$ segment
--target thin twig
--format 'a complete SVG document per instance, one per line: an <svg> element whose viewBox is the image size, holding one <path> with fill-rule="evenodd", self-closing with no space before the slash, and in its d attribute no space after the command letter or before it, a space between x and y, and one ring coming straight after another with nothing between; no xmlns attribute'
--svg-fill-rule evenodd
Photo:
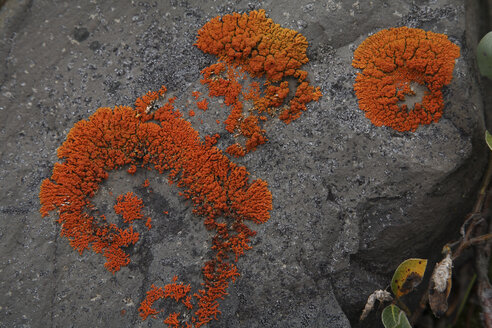
<svg viewBox="0 0 492 328"><path fill-rule="evenodd" d="M489 155L489 160L487 170L482 184L479 191L477 202L476 202L472 213L478 213L482 212L484 202L490 182L492 178L492 155Z"/></svg>
<svg viewBox="0 0 492 328"><path fill-rule="evenodd" d="M490 239L487 243L475 246L476 253L475 260L475 264L477 272L477 291L478 297L482 311L482 324L487 328L492 328L492 287L488 278L488 270L490 261L491 245ZM485 232L492 233L492 223L487 221L489 218L488 208L492 199L491 189L489 185L491 180L492 172L492 156L489 156L489 163L485 180L483 186L480 190L479 199L480 203L478 208L482 214L488 225L482 228L482 233Z"/></svg>
<svg viewBox="0 0 492 328"><path fill-rule="evenodd" d="M490 240L488 239L492 239L492 233L488 233L488 234L476 237L469 240L465 243L467 247L481 243Z"/></svg>
<svg viewBox="0 0 492 328"><path fill-rule="evenodd" d="M484 214L484 205L487 210L490 201L485 202L487 195L492 196L492 186L490 186L492 178L492 155L489 155L489 159L487 169L484 175L473 210L467 217L461 229L462 237L457 241L446 244L445 248L453 247L459 245L452 257L453 261L460 256L463 250L468 247L475 245L479 254L484 252L480 252L480 247L484 247L488 248L487 257L486 256L487 264L485 274L483 274L483 265L479 265L482 267L482 274L477 274L478 278L479 293L480 295L480 278L484 275L486 280L482 281L482 296L481 303L484 314L484 323L488 324L486 320L490 320L490 324L485 327L492 328L492 289L487 277L487 272L490 253L490 241L492 238L492 224L488 225L488 233L478 237L470 238L477 227L479 227L486 217ZM413 325L417 321L427 306L428 298L427 290L422 296L418 308L414 311L410 321ZM484 261L484 257L477 254L476 264ZM478 245L487 240L486 245ZM469 223L470 225L467 229L465 228Z"/></svg>
<svg viewBox="0 0 492 328"><path fill-rule="evenodd" d="M454 253L452 257L453 261L460 256L462 252L465 248L469 247L468 243L472 234L477 226L484 221L480 213L473 213L475 214L470 214L468 219L466 220L461 229L462 231L462 238L457 241L458 242L453 243L453 246L458 243L459 243L458 247ZM465 226L469 224L469 226L465 231Z"/></svg>

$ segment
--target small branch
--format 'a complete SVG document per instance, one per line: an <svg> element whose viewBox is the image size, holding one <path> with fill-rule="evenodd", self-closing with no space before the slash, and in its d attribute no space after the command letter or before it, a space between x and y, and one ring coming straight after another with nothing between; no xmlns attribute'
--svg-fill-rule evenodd
<svg viewBox="0 0 492 328"><path fill-rule="evenodd" d="M411 314L411 312L407 305L404 303L398 298L397 300L396 298L396 304L405 312L407 316L410 316Z"/></svg>
<svg viewBox="0 0 492 328"><path fill-rule="evenodd" d="M452 257L453 261L461 255L462 251L469 247L485 242L491 239L492 239L492 233L491 233L476 237L466 240L462 240L460 244L454 253Z"/></svg>
<svg viewBox="0 0 492 328"><path fill-rule="evenodd" d="M489 186L492 174L492 156L489 156L489 164L484 182L480 191L476 209L479 209L488 225L482 228L480 232L488 232L488 234L469 240L470 244L474 239L479 243L486 240L488 241L484 244L475 245L476 254L475 261L475 265L477 272L477 291L478 297L482 311L482 322L485 328L492 328L492 287L488 278L488 270L490 261L491 249L492 245L489 238L487 238L492 232L492 224L489 217L488 208L492 199L491 189Z"/></svg>
<svg viewBox="0 0 492 328"><path fill-rule="evenodd" d="M492 233L490 233L485 235L484 235L473 238L468 241L469 242L464 243L466 246L467 247L481 243L490 240L488 239L492 239Z"/></svg>
<svg viewBox="0 0 492 328"><path fill-rule="evenodd" d="M487 193L488 187L492 178L492 155L489 154L489 160L487 170L485 174L484 178L479 191L477 202L476 202L472 213L479 213L482 211L484 203L485 198Z"/></svg>
<svg viewBox="0 0 492 328"><path fill-rule="evenodd" d="M492 287L487 276L491 250L492 226L490 222L485 230L482 223L487 222L488 207L492 202L492 189L491 185L492 175L492 153L489 157L488 165L481 184L472 212L467 217L461 228L461 233L462 237L457 241L446 244L444 248L450 249L458 245L457 249L452 254L453 261L460 256L463 250L474 245L477 250L476 261L478 284L478 294L483 312L483 321L486 328L492 328ZM414 312L410 321L413 325L417 321L426 307L428 302L428 293L426 290L423 294L418 307ZM483 235L476 237L471 237L478 229Z"/></svg>

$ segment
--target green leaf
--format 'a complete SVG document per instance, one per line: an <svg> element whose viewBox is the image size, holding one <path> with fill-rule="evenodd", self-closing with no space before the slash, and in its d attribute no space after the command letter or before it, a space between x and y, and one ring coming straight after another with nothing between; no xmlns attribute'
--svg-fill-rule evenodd
<svg viewBox="0 0 492 328"><path fill-rule="evenodd" d="M485 139L487 144L492 151L492 136L486 129L485 135Z"/></svg>
<svg viewBox="0 0 492 328"><path fill-rule="evenodd" d="M393 276L391 283L391 288L396 298L398 298L412 291L415 287L419 285L424 275L427 264L427 259L408 259L401 263L396 270Z"/></svg>
<svg viewBox="0 0 492 328"><path fill-rule="evenodd" d="M480 41L477 47L477 61L480 73L492 80L492 31L484 36Z"/></svg>
<svg viewBox="0 0 492 328"><path fill-rule="evenodd" d="M383 310L381 318L383 324L385 328L411 328L409 321L405 313L395 305L389 305Z"/></svg>

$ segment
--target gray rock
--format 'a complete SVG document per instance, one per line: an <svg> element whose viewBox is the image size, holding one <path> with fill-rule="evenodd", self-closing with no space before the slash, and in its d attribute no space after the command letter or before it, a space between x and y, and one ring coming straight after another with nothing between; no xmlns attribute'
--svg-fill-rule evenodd
<svg viewBox="0 0 492 328"><path fill-rule="evenodd" d="M140 320L138 308L151 284L163 286L175 275L199 288L202 264L210 255L210 234L203 228L202 219L191 214L191 205L178 196L179 189L167 184L165 176L143 171L130 178L124 171L113 172L94 199L99 208L111 209L114 196L131 190L141 196L155 225L130 251L132 263L114 275L105 270L103 257L89 252L78 255L59 234L55 212L50 218L40 218L38 192L43 179L50 177L57 151L73 124L90 116L99 106L132 105L136 97L165 84L180 106L187 106L192 90L206 91L199 83L200 70L216 60L193 46L198 28L214 16L263 8L277 24L300 31L308 38L310 63L305 66L314 85L320 86L324 96L297 120L288 125L271 119L266 129L269 142L236 162L246 166L252 177L267 180L274 200L270 221L254 228L253 249L237 262L241 275L228 291L229 295L220 304L222 315L208 326L214 327L354 327L369 293L387 285L397 264L407 257L436 258L444 243L456 237L457 230L470 207L484 166L483 112L462 0L382 1L261 1L194 2L173 0L151 2L91 1L76 5L70 2L30 1L7 1L0 10L0 83L0 215L0 327L163 327L162 320ZM374 127L358 108L353 86L356 71L351 65L353 51L368 35L393 26L410 26L447 34L462 49L456 64L452 83L444 88L445 112L438 124L419 127L415 133L400 133L385 127ZM216 106L190 120L202 135L219 132L222 137L218 145L223 148L232 138L214 120L224 120L227 114ZM151 180L152 194L140 187L145 178ZM375 314L367 322L372 328L380 325ZM167 313L173 310L171 303L161 303Z"/></svg>

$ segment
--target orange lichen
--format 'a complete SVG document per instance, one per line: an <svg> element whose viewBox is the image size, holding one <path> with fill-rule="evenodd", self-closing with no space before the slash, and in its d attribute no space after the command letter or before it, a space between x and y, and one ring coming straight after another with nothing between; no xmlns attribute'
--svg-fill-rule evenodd
<svg viewBox="0 0 492 328"><path fill-rule="evenodd" d="M163 85L159 91L150 91L145 95L137 99L135 103L135 108L142 116L142 112L143 113L147 114L150 110L155 101L165 94L167 92L167 88Z"/></svg>
<svg viewBox="0 0 492 328"><path fill-rule="evenodd" d="M190 118L191 117L194 117L195 116L195 112L193 110L189 110L188 114Z"/></svg>
<svg viewBox="0 0 492 328"><path fill-rule="evenodd" d="M207 100L208 99L203 99L203 100L196 103L198 108L204 111L206 111L208 108L208 104L209 104Z"/></svg>
<svg viewBox="0 0 492 328"><path fill-rule="evenodd" d="M220 135L219 134L215 134L211 136L208 136L210 135L204 137L205 145L208 147L214 146L217 142L220 137Z"/></svg>
<svg viewBox="0 0 492 328"><path fill-rule="evenodd" d="M182 282L178 284L176 282L178 278L177 276L174 276L171 284L167 284L164 288L164 294L167 299L168 297L173 299L177 302L182 299L183 299L183 303L186 299L186 295L190 292L192 286L188 285L184 285Z"/></svg>
<svg viewBox="0 0 492 328"><path fill-rule="evenodd" d="M141 212L143 208L143 201L138 197L131 192L126 193L128 194L118 196L117 203L114 207L115 213L120 214L122 217L125 223L130 223L135 220L140 220L144 218Z"/></svg>
<svg viewBox="0 0 492 328"><path fill-rule="evenodd" d="M270 19L266 18L264 9L257 11L252 11L248 14L233 14L214 18L205 24L198 32L198 39L196 44L202 51L212 54L229 63L241 66L253 76L258 77L267 75L268 80L278 81L287 76L295 76L301 65L309 62L306 53L308 43L305 37L296 31L280 27Z"/></svg>
<svg viewBox="0 0 492 328"><path fill-rule="evenodd" d="M140 238L133 225L135 220L142 220L143 201L131 192L118 197L114 210L122 216L122 227L108 222L92 203L92 198L111 171L125 168L132 176L139 169L155 170L160 173L168 172L168 182L181 189L180 195L190 202L194 213L202 217L206 229L214 232L212 239L212 257L207 260L202 269L203 283L200 289L193 293L190 285L178 281L176 276L162 288L153 285L138 309L143 321L149 317L157 317L162 311L151 307L160 299L174 300L186 313L180 323L178 311L170 313L163 322L171 327L200 327L219 317L219 300L226 296L228 287L240 275L235 262L251 248L251 239L256 233L246 223L262 224L269 219L272 206L272 197L266 183L260 179L249 182L247 170L230 161L215 145L220 135L205 136L202 141L198 133L174 106L175 97L159 106L167 88L163 87L158 91L151 91L136 100L134 107L99 108L89 119L76 123L57 152L62 163L56 163L51 177L43 181L40 192L41 212L44 217L56 209L62 236L68 239L72 247L80 252L89 249L106 257L105 267L113 274L130 263L130 256L125 251L128 246L137 242ZM305 37L295 31L283 28L266 18L264 10L241 15L233 14L213 19L200 30L197 42L199 48L218 57L218 62L204 69L202 83L208 87L209 97L224 97L224 105L230 107L230 114L224 122L226 130L246 138L244 145L233 143L226 151L236 156L242 156L267 141L262 124L271 116L277 116L287 124L298 118L305 109L308 102L319 99L321 92L307 82L307 72L300 69L308 60L306 55L307 43ZM198 101L201 93L195 90L192 94L199 109L206 110L210 104L206 99ZM267 81L261 85L251 79L264 77ZM286 78L296 78L295 86L290 85ZM151 229L151 218L146 218L145 227ZM147 179L142 186L150 186Z"/></svg>
<svg viewBox="0 0 492 328"><path fill-rule="evenodd" d="M442 87L451 82L455 61L460 55L459 47L448 40L446 35L431 32L413 28L402 27L383 30L369 37L355 50L352 65L363 70L357 75L354 87L359 102L359 106L374 125L379 126L385 125L399 131L415 131L419 125L428 124L438 121L442 115L443 103ZM412 88L412 83L419 84L428 88L421 101L414 104L413 108L408 108L407 104L401 104L405 99L405 95L416 95Z"/></svg>
<svg viewBox="0 0 492 328"><path fill-rule="evenodd" d="M312 101L317 101L322 96L320 90L313 87L306 82L301 82L298 87L296 91L295 96L290 100L290 106L286 108L280 113L279 118L287 124L296 119L299 118L302 112L306 110L306 104Z"/></svg>
<svg viewBox="0 0 492 328"><path fill-rule="evenodd" d="M196 99L194 100L198 100L199 96L200 98L201 92L197 91L193 91L192 94L192 96Z"/></svg>
<svg viewBox="0 0 492 328"><path fill-rule="evenodd" d="M245 101L246 100L250 100L254 101L260 99L261 95L260 86L258 82L254 81L249 84L250 85L244 88L246 89L242 91L242 95Z"/></svg>
<svg viewBox="0 0 492 328"><path fill-rule="evenodd" d="M152 227L152 223L151 225L152 220L149 216L146 221L145 225L148 229L149 231Z"/></svg>
<svg viewBox="0 0 492 328"><path fill-rule="evenodd" d="M218 62L202 70L203 79L201 81L202 84L206 84L209 89L209 96L214 97L224 96L224 103L228 106L236 104L242 91L242 86L238 79L241 75L232 67L227 65L223 62ZM221 76L224 72L224 77Z"/></svg>
<svg viewBox="0 0 492 328"><path fill-rule="evenodd" d="M307 81L307 72L299 69L302 65L308 62L306 51L308 44L306 38L298 32L281 27L265 16L264 9L244 14L233 14L214 18L208 22L199 30L196 46L205 52L216 55L219 61L202 70L203 78L201 82L208 87L210 97L224 96L224 104L231 107L229 117L224 121L227 131L246 137L246 141L244 147L236 142L225 150L233 156L243 156L268 140L265 136L266 131L261 128L257 116L265 111L274 117L282 105L287 101L290 90L289 83L285 78L292 77L298 79L295 94L278 117L287 124L299 117L305 109L308 102L318 100L321 96L320 90L311 86ZM245 72L252 78L265 76L267 81L263 85L263 94L258 82L254 81L243 87L247 78ZM245 108L244 101L253 101L253 108ZM250 113L246 118L242 109L247 109ZM249 124L247 129L242 128L245 121Z"/></svg>
<svg viewBox="0 0 492 328"><path fill-rule="evenodd" d="M278 86L274 85L267 81L265 84L265 96L260 98L260 97L253 98L253 95L256 94L256 90L252 95L248 93L248 97L252 97L254 101L255 107L260 114L264 112L268 112L272 115L272 109L276 108L282 105L289 93L289 85L287 81L281 82Z"/></svg>
<svg viewBox="0 0 492 328"><path fill-rule="evenodd" d="M173 328L179 328L180 326L179 322L178 317L180 313L172 312L174 313L169 314L167 318L164 321L164 323L168 325L168 327Z"/></svg>
<svg viewBox="0 0 492 328"><path fill-rule="evenodd" d="M227 147L226 152L231 155L237 157L241 157L245 155L246 153L245 149L239 144L237 143L235 143Z"/></svg>
<svg viewBox="0 0 492 328"><path fill-rule="evenodd" d="M130 174L134 174L137 170L137 167L135 165L131 165L129 169L126 171Z"/></svg>
<svg viewBox="0 0 492 328"><path fill-rule="evenodd" d="M149 315L154 316L162 311L157 310L152 308L153 303L164 297L164 293L163 289L159 287L159 288L152 284L151 289L152 290L147 291L145 300L140 304L139 310L139 314L142 318L144 321Z"/></svg>
<svg viewBox="0 0 492 328"><path fill-rule="evenodd" d="M250 183L246 169L233 163L214 145L219 136L215 135L201 140L198 133L174 106L174 97L158 109L155 103L164 92L150 92L136 102L135 109L129 107L101 108L87 120L80 121L74 125L63 144L58 150L58 155L63 162L55 163L52 176L42 182L40 193L41 212L44 217L52 210L58 210L58 221L61 225L61 235L68 238L72 247L81 252L90 248L106 257L105 268L114 273L130 262L129 255L122 249L138 241L139 234L133 230L133 226L123 229L106 221L104 217L95 215L95 207L90 200L111 171L128 165L156 170L160 173L169 172L168 180L182 189L181 195L193 204L193 212L204 217L205 228L216 232L211 244L216 256L205 263L203 270L204 287L194 294L198 308L192 318L193 326L198 327L216 318L219 313L217 300L225 297L227 287L239 274L235 265L231 263L251 247L249 237L256 234L242 222L249 221L259 224L268 221L272 207L272 197L264 181L256 180ZM163 297L181 301L188 309L193 308L189 285L179 284L175 280L163 289L153 285L139 309L143 319L161 312L151 308L153 303ZM134 220L143 219L142 211L143 201L130 192L119 197L114 208L126 224L131 224ZM145 225L150 228L150 218ZM219 216L222 222L215 221Z"/></svg>

